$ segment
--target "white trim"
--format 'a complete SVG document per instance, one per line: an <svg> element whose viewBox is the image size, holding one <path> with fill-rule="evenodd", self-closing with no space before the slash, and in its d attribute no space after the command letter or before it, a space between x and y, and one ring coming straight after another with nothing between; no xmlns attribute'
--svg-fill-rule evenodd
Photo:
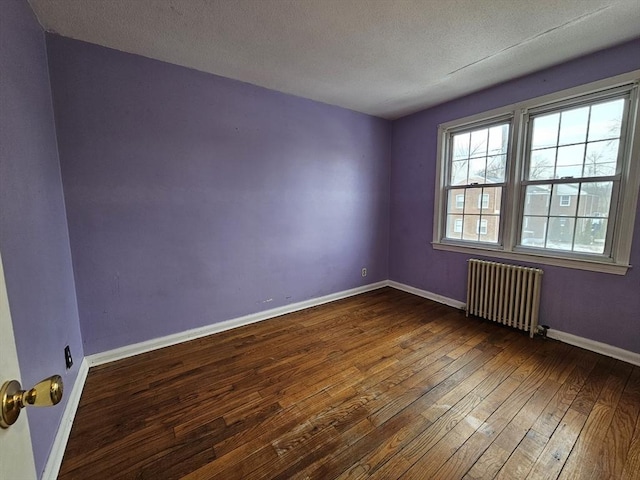
<svg viewBox="0 0 640 480"><path fill-rule="evenodd" d="M42 480L55 480L58 476L67 444L78 407L89 369L89 362L85 356L79 368L73 388L68 398L67 403L48 458L42 476Z"/></svg>
<svg viewBox="0 0 640 480"><path fill-rule="evenodd" d="M624 361L633 365L640 366L640 353L636 353L590 339L553 329L547 331L547 337L569 344L607 356Z"/></svg>
<svg viewBox="0 0 640 480"><path fill-rule="evenodd" d="M42 476L42 480L54 480L58 475L88 372L90 367L100 365L175 344L272 318L388 286L392 288L424 298L461 310L465 309L465 303L448 297L390 280L387 280L324 296L246 316L136 344L88 356L84 358L79 369L74 386L70 395L48 459ZM550 328L547 333L548 337L579 347L636 365L640 367L640 354L599 342Z"/></svg>
<svg viewBox="0 0 640 480"><path fill-rule="evenodd" d="M492 249L484 245L482 247L472 245L466 246L458 245L451 243L439 243L433 242L432 246L434 250L450 251L472 255L480 255L493 258L513 260L524 262L556 266L574 269L621 275L625 275L631 265L608 262L596 261L558 257L553 257L541 254L531 253L521 253L517 251L508 252L497 248Z"/></svg>
<svg viewBox="0 0 640 480"><path fill-rule="evenodd" d="M617 236L613 241L615 251L620 252L619 261L627 264L630 260L636 214L640 190L640 162L637 161L640 154L640 118L637 117L640 115L640 99L637 98L639 94L637 89L631 92L630 104L636 104L636 109L631 108L629 117L626 122L630 125L635 125L635 129L630 129L626 134L631 136L627 141L631 151L628 154L631 161L626 162L626 177L625 190L620 193L621 204L618 213L619 217L617 231Z"/></svg>
<svg viewBox="0 0 640 480"><path fill-rule="evenodd" d="M640 367L640 353L633 352L600 342L554 329L549 329L546 335L550 338L594 352L620 360ZM389 280L386 284L390 287L434 301L459 309L464 310L466 305L460 301L401 283Z"/></svg>
<svg viewBox="0 0 640 480"><path fill-rule="evenodd" d="M90 355L86 357L90 367L96 366L148 352L154 350L239 327L247 325L308 308L353 296L387 286L386 280L379 282L335 293L256 313L232 319L150 340Z"/></svg>
<svg viewBox="0 0 640 480"><path fill-rule="evenodd" d="M435 301L439 303L453 307L461 310L465 309L466 304L457 300L434 293L394 281L388 280L387 285L393 288L431 300Z"/></svg>
<svg viewBox="0 0 640 480"><path fill-rule="evenodd" d="M605 89L612 89L618 87L637 81L640 76L640 69L632 71L593 82L576 86L571 88L534 98L502 106L488 111L482 112L458 119L449 121L442 124L438 127L447 130L453 128L471 126L477 123L483 124L487 121L498 119L503 116L508 116L508 114L515 110L536 108L563 100L569 100L573 98L586 95L590 93Z"/></svg>

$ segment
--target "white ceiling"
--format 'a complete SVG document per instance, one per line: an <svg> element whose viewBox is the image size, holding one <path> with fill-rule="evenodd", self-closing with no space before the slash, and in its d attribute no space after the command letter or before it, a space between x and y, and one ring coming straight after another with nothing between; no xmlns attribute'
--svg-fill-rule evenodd
<svg viewBox="0 0 640 480"><path fill-rule="evenodd" d="M65 36L239 80L253 84L382 117L393 119L512 78L609 46L640 36L640 0L29 0L37 16L46 30Z"/></svg>

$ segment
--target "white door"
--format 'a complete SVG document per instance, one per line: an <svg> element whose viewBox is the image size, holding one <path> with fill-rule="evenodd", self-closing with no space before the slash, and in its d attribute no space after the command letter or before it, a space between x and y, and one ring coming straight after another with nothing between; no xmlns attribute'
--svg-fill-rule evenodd
<svg viewBox="0 0 640 480"><path fill-rule="evenodd" d="M31 480L37 478L35 469L26 409L23 409L17 421L7 429L0 428L0 479L17 479ZM6 380L21 380L11 319L4 274L1 256L0 259L0 387Z"/></svg>

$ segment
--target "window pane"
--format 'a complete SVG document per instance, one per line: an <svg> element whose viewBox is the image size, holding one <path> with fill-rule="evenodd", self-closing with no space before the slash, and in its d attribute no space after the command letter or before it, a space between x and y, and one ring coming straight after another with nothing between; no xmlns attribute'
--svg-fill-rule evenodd
<svg viewBox="0 0 640 480"><path fill-rule="evenodd" d="M521 244L525 246L540 247L544 247L547 227L547 217L530 217L524 216L523 221L521 239Z"/></svg>
<svg viewBox="0 0 640 480"><path fill-rule="evenodd" d="M542 215L547 216L549 211L551 190L551 185L530 185L526 187L525 196L524 215Z"/></svg>
<svg viewBox="0 0 640 480"><path fill-rule="evenodd" d="M577 178L582 176L584 157L584 144L568 146L558 148L557 163L555 178L573 177Z"/></svg>
<svg viewBox="0 0 640 480"><path fill-rule="evenodd" d="M499 215L482 215L480 228L481 228L480 240L484 242L498 243L499 223Z"/></svg>
<svg viewBox="0 0 640 480"><path fill-rule="evenodd" d="M453 134L453 150L452 154L453 160L467 159L469 156L469 149L470 133Z"/></svg>
<svg viewBox="0 0 640 480"><path fill-rule="evenodd" d="M489 187L483 189L482 200L482 207L481 212L483 216L489 214L500 214L501 204L502 187Z"/></svg>
<svg viewBox="0 0 640 480"><path fill-rule="evenodd" d="M554 168L557 148L551 148L549 149L537 150L531 152L531 157L529 171L529 180L545 180L554 178Z"/></svg>
<svg viewBox="0 0 640 480"><path fill-rule="evenodd" d="M476 227L476 232L482 236L487 234L487 220L485 219L481 219L477 222Z"/></svg>
<svg viewBox="0 0 640 480"><path fill-rule="evenodd" d="M468 160L464 160L462 161L453 161L451 171L451 178L450 180L452 185L464 185L468 183Z"/></svg>
<svg viewBox="0 0 640 480"><path fill-rule="evenodd" d="M588 140L591 141L604 139L619 138L620 136L624 104L624 99L617 99L608 102L595 105L591 107L591 116L589 126L589 133Z"/></svg>
<svg viewBox="0 0 640 480"><path fill-rule="evenodd" d="M447 218L446 233L446 237L454 239L460 239L462 236L463 216L459 215L448 215Z"/></svg>
<svg viewBox="0 0 640 480"><path fill-rule="evenodd" d="M489 203L489 195L486 193L482 193L482 195L478 197L478 208L482 210L483 211L487 209L488 209Z"/></svg>
<svg viewBox="0 0 640 480"><path fill-rule="evenodd" d="M572 165L570 166L558 166L556 170L556 178L580 178L582 170L582 165Z"/></svg>
<svg viewBox="0 0 640 480"><path fill-rule="evenodd" d="M587 144L584 172L584 176L597 176L614 175L616 167L618 154L619 140L606 140Z"/></svg>
<svg viewBox="0 0 640 480"><path fill-rule="evenodd" d="M470 160L469 175L469 183L484 183L485 181L486 161L486 157L482 157L480 158L475 158Z"/></svg>
<svg viewBox="0 0 640 480"><path fill-rule="evenodd" d="M480 219L480 215L465 215L464 221L462 238L465 240L474 241L479 241L480 234L477 231L477 227Z"/></svg>
<svg viewBox="0 0 640 480"><path fill-rule="evenodd" d="M553 114L535 117L533 123L533 131L531 148L536 149L555 146L557 145L558 131L560 115L558 112Z"/></svg>
<svg viewBox="0 0 640 480"><path fill-rule="evenodd" d="M575 251L600 254L604 253L605 241L607 224L607 220L602 218L577 218L575 243L574 248Z"/></svg>
<svg viewBox="0 0 640 480"><path fill-rule="evenodd" d="M582 143L586 141L588 123L589 121L589 106L561 112L560 126L559 145L565 145L577 143Z"/></svg>
<svg viewBox="0 0 640 480"><path fill-rule="evenodd" d="M551 200L550 211L550 216L569 216L574 217L576 214L578 194L580 193L579 184L558 184L554 186Z"/></svg>
<svg viewBox="0 0 640 480"><path fill-rule="evenodd" d="M488 155L499 155L501 154L506 155L508 148L508 141L509 127L508 123L503 125L496 126L489 129L489 142Z"/></svg>
<svg viewBox="0 0 640 480"><path fill-rule="evenodd" d="M464 205L465 193L465 189L452 189L449 191L448 210L449 213L463 213Z"/></svg>
<svg viewBox="0 0 640 480"><path fill-rule="evenodd" d="M591 182L587 183L583 183L581 187L580 198L580 204L578 208L578 216L583 217L607 218L609 214L613 186L613 182Z"/></svg>
<svg viewBox="0 0 640 480"><path fill-rule="evenodd" d="M547 248L562 250L572 250L572 245L575 220L574 218L560 217L550 217L549 219L547 236L546 247Z"/></svg>
<svg viewBox="0 0 640 480"><path fill-rule="evenodd" d="M465 192L465 213L479 214L481 210L480 206L481 202L481 196L483 189L481 188L468 188Z"/></svg>
<svg viewBox="0 0 640 480"><path fill-rule="evenodd" d="M469 156L472 158L475 157L484 157L487 155L487 151L488 129L482 129L480 130L476 130L471 132L471 140Z"/></svg>
<svg viewBox="0 0 640 480"><path fill-rule="evenodd" d="M486 183L503 183L505 179L506 161L506 155L497 155L488 157L486 171Z"/></svg>

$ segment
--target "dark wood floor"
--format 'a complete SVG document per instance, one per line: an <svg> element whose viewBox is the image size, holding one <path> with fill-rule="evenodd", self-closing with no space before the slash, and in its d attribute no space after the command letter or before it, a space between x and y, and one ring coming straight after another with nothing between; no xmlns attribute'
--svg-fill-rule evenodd
<svg viewBox="0 0 640 480"><path fill-rule="evenodd" d="M462 312L388 288L91 369L89 374L60 473L60 479L165 478L208 479L312 478L441 479L640 479L640 368L551 340L529 339L525 334L489 322L466 318Z"/></svg>

